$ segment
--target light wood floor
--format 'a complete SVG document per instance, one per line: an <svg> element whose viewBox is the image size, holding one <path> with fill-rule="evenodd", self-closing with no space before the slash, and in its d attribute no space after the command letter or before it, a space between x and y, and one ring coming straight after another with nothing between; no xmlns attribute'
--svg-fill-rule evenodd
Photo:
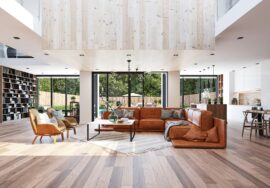
<svg viewBox="0 0 270 188"><path fill-rule="evenodd" d="M45 138L41 144L38 140L34 146L31 142L34 136L29 123L27 119L14 122L6 123L0 126L0 188L13 187L17 188L20 187L72 187L76 188L85 187L89 188L104 187L116 188L119 187L135 187L142 188L147 187L151 188L182 187L220 187L224 188L235 187L270 187L270 139L255 137L249 142L248 130L242 140L241 133L241 124L230 124L228 131L228 147L226 150L180 149L168 148L143 154L132 156L126 156L122 154L105 150L88 142L80 142L75 139L71 139L61 142L59 137L58 141L55 145L49 138ZM86 130L86 126L80 129Z"/></svg>

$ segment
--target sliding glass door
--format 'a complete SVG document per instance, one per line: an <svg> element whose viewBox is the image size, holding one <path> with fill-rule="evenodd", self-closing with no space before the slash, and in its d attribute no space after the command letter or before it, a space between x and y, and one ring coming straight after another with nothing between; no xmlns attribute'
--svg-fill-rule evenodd
<svg viewBox="0 0 270 188"><path fill-rule="evenodd" d="M38 106L43 107L46 109L50 107L52 107L57 110L62 110L65 114L66 115L70 115L70 114L72 110L70 106L70 102L74 101L78 105L80 101L80 80L78 76L38 76Z"/></svg>
<svg viewBox="0 0 270 188"><path fill-rule="evenodd" d="M134 72L130 73L124 72L118 73L93 73L93 99L92 97L93 105L93 117L100 117L104 111L110 110L118 106L127 107L145 107L143 106L152 107L161 107L163 104L166 105L166 98L167 100L166 92L162 92L164 88L162 84L162 79L167 76L167 73L152 73Z"/></svg>
<svg viewBox="0 0 270 188"><path fill-rule="evenodd" d="M205 76L200 75L196 76L190 75L185 75L180 77L180 94L182 107L189 107L193 104L203 103L207 103L209 98L210 99L212 103L217 97L217 90L218 92L217 85L217 77L216 75L212 76L212 75ZM205 97L206 93L207 95L207 100Z"/></svg>

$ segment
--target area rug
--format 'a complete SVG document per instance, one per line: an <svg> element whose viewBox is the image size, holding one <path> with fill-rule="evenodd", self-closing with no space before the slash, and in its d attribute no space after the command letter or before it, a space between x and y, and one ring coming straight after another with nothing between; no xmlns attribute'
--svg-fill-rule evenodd
<svg viewBox="0 0 270 188"><path fill-rule="evenodd" d="M169 147L172 147L172 144L164 139L163 133L145 133L141 132L137 133L136 134L132 142L130 142L130 139L129 132L117 132L112 131L108 132L101 132L98 136L88 142L97 145L104 148L129 155L133 155L140 154L152 151L154 151ZM86 142L85 135L83 138L79 138L78 137L76 138L81 140L79 141ZM97 133L90 133L90 137Z"/></svg>

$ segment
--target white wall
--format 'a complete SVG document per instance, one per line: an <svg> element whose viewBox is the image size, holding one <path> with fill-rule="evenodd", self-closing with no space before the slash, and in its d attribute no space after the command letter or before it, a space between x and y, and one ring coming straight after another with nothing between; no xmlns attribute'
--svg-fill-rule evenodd
<svg viewBox="0 0 270 188"><path fill-rule="evenodd" d="M224 104L231 104L232 98L233 98L234 88L235 75L234 72L227 72L223 74L223 100Z"/></svg>
<svg viewBox="0 0 270 188"><path fill-rule="evenodd" d="M92 105L92 72L85 71L81 71L80 74L80 124L86 124L89 122L91 122L92 110L91 111Z"/></svg>
<svg viewBox="0 0 270 188"><path fill-rule="evenodd" d="M263 108L265 108L270 109L270 60L266 61L261 63L261 100Z"/></svg>
<svg viewBox="0 0 270 188"><path fill-rule="evenodd" d="M217 36L220 34L231 25L239 19L249 11L263 1L261 0L241 0L231 9L223 16L216 22L215 35Z"/></svg>
<svg viewBox="0 0 270 188"><path fill-rule="evenodd" d="M180 72L178 71L172 71L168 72L168 107L180 107Z"/></svg>

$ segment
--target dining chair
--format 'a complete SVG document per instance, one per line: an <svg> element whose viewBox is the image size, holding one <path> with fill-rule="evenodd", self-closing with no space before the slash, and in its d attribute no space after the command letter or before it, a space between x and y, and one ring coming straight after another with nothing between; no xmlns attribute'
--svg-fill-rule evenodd
<svg viewBox="0 0 270 188"><path fill-rule="evenodd" d="M242 136L243 138L245 128L251 128L252 124L252 123L255 119L252 118L251 122L250 120L249 122L248 115L251 113L248 111L243 111L244 119L242 129Z"/></svg>
<svg viewBox="0 0 270 188"><path fill-rule="evenodd" d="M252 133L253 129L255 129L255 135L257 135L258 131L265 131L265 135L268 136L268 134L267 127L269 123L268 120L265 120L265 114L261 112L253 112L254 114L253 121L252 119L250 130L250 139L251 141Z"/></svg>

